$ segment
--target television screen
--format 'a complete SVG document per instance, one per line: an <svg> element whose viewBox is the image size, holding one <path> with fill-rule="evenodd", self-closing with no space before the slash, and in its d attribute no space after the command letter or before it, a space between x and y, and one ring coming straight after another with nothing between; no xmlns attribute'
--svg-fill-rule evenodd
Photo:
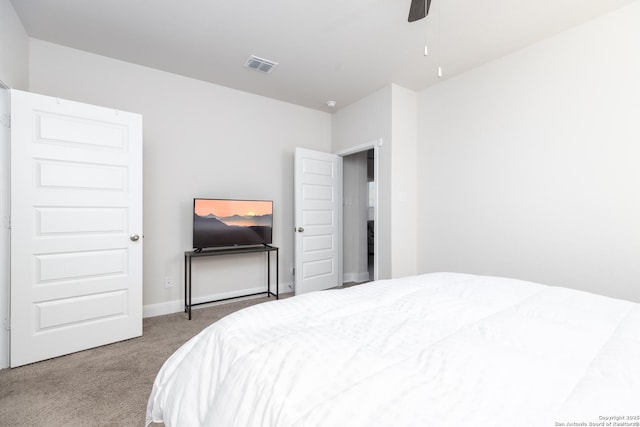
<svg viewBox="0 0 640 427"><path fill-rule="evenodd" d="M272 244L273 210L273 201L247 200L213 199L195 198L193 212L193 247L197 249L226 246Z"/></svg>

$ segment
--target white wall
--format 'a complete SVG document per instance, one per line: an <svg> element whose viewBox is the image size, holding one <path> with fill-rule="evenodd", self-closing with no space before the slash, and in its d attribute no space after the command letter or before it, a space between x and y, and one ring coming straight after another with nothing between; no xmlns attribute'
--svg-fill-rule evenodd
<svg viewBox="0 0 640 427"><path fill-rule="evenodd" d="M9 286L10 266L8 217L10 212L9 179L10 152L9 147L10 142L7 116L9 99L8 92L0 86L0 369L8 367L9 335L7 330L9 323ZM0 82L9 87L26 90L28 86L28 37L14 9L9 0L0 0Z"/></svg>
<svg viewBox="0 0 640 427"><path fill-rule="evenodd" d="M332 152L337 153L344 152L371 142L381 141L382 145L377 149L378 163L378 200L377 237L378 247L375 248L377 261L378 279L386 279L392 277L391 268L392 255L391 250L391 150L392 130L391 126L392 96L392 85L379 90L333 114L332 127Z"/></svg>
<svg viewBox="0 0 640 427"><path fill-rule="evenodd" d="M391 222L392 226L391 241L392 265L392 277L402 277L417 274L417 268L417 166L416 152L417 148L417 93L393 84L392 89L392 183L391 199L392 213Z"/></svg>
<svg viewBox="0 0 640 427"><path fill-rule="evenodd" d="M372 141L381 141L382 146L378 148L378 200L377 237L378 245L375 249L378 266L379 279L402 277L417 273L416 233L417 213L416 181L417 177L416 147L417 143L417 93L392 84L335 113L333 117L332 145L334 152L339 153Z"/></svg>
<svg viewBox="0 0 640 427"><path fill-rule="evenodd" d="M9 0L0 0L0 80L10 87L23 90L28 90L28 38L23 26Z"/></svg>
<svg viewBox="0 0 640 427"><path fill-rule="evenodd" d="M636 3L425 90L419 94L419 208L420 216L418 246L420 272L447 270L513 277L581 289L640 302L640 40L640 1Z"/></svg>
<svg viewBox="0 0 640 427"><path fill-rule="evenodd" d="M329 114L208 83L32 39L30 46L30 87L33 92L135 112L144 115L144 301L146 315L180 310L182 306L183 254L192 247L192 197L274 199L274 244L280 247L280 273L281 291L291 291L293 255L293 151L296 146L330 152L331 118ZM193 283L195 295L228 295L261 286L265 281L264 255L249 255L194 260ZM166 275L173 278L176 286L170 289L163 288Z"/></svg>

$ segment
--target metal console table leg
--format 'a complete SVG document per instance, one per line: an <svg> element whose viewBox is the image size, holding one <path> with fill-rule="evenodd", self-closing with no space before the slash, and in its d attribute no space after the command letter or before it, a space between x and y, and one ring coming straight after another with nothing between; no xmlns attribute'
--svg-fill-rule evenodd
<svg viewBox="0 0 640 427"><path fill-rule="evenodd" d="M185 311L188 315L188 319L191 320L191 311L193 306L229 300L237 298L266 294L267 297L274 296L279 300L279 248L271 245L265 245L258 247L245 247L218 249L205 251L189 251L185 252ZM196 303L192 302L192 258L226 255L233 255L249 253L257 253L259 252L265 252L267 265L267 290L263 292L232 297ZM275 252L276 256L276 293L271 292L271 252Z"/></svg>

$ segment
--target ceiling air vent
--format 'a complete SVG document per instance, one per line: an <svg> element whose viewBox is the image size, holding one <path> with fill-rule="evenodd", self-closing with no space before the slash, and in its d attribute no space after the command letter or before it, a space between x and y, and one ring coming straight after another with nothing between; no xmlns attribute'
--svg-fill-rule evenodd
<svg viewBox="0 0 640 427"><path fill-rule="evenodd" d="M278 64L277 62L272 61L252 55L251 55L244 65L245 67L253 69L257 71L267 73L271 73Z"/></svg>

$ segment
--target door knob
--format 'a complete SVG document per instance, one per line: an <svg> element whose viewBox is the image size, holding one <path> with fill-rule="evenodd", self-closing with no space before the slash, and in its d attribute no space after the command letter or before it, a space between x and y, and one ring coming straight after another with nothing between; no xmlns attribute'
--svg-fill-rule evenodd
<svg viewBox="0 0 640 427"><path fill-rule="evenodd" d="M299 232L304 232L304 228L302 227L298 227L297 230Z"/></svg>
<svg viewBox="0 0 640 427"><path fill-rule="evenodd" d="M136 242L134 241L138 241L140 237L139 236L138 234L133 234L131 235L130 236L130 240Z"/></svg>

